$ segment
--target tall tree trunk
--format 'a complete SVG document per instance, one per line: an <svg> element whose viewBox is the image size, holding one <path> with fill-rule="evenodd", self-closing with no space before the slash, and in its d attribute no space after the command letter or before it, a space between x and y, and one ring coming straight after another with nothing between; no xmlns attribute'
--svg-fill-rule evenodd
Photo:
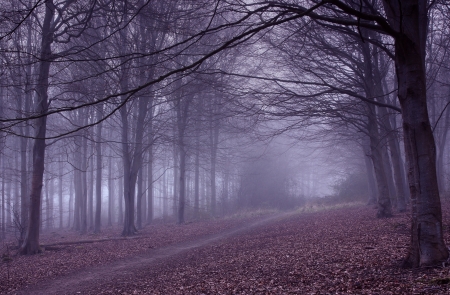
<svg viewBox="0 0 450 295"><path fill-rule="evenodd" d="M142 204L142 199L144 195L143 192L143 168L142 166L139 170L137 180L137 197L136 212L137 214L136 219L137 227L138 229L142 229L142 209L143 211Z"/></svg>
<svg viewBox="0 0 450 295"><path fill-rule="evenodd" d="M153 143L151 143L149 147L148 156L147 177L148 183L147 188L148 186L147 193L147 204L148 208L147 217L147 224L151 224L153 220L154 216L154 212L153 214L154 209L153 190L154 185L153 174Z"/></svg>
<svg viewBox="0 0 450 295"><path fill-rule="evenodd" d="M179 148L175 145L174 144L173 151L173 190L172 199L173 203L172 208L174 217L178 209L179 188ZM174 133L176 132L175 130Z"/></svg>
<svg viewBox="0 0 450 295"><path fill-rule="evenodd" d="M383 136L386 140L389 147L393 172L393 177L388 175L389 178L394 180L395 186L395 194L391 192L391 196L396 196L395 201L398 212L404 212L406 209L406 194L404 190L405 186L405 182L404 167L400 152L399 141L396 130L392 126L390 118L392 115L388 113L386 108L381 107L379 110L380 125L383 131ZM388 89L385 76L383 77L380 72L380 61L382 66L384 63L383 55L378 52L378 48L374 47L372 51L375 58L373 58L374 62L374 76L376 83L377 100L382 103L386 103L385 95L388 91ZM384 157L388 157L387 153Z"/></svg>
<svg viewBox="0 0 450 295"><path fill-rule="evenodd" d="M364 154L364 157L367 176L368 185L369 191L368 205L375 205L377 202L377 189L375 181L375 177L373 169L373 166L371 162L370 151L370 147L368 143L366 148L365 146L363 150Z"/></svg>
<svg viewBox="0 0 450 295"><path fill-rule="evenodd" d="M53 207L54 199L53 201L54 193L54 180L52 176L48 176L50 177L47 181L46 189L47 195L47 229L52 229L54 224L53 215L54 217Z"/></svg>
<svg viewBox="0 0 450 295"><path fill-rule="evenodd" d="M444 170L444 157L445 153L444 153L446 145L448 132L450 128L450 111L445 109L444 121L438 123L442 127L439 129L443 130L438 134L440 135L437 148L437 174L439 189L441 193L446 191L446 182Z"/></svg>
<svg viewBox="0 0 450 295"><path fill-rule="evenodd" d="M96 145L96 200L95 217L94 232L98 234L101 230L101 218L102 188L101 190L102 184L102 149L102 123L97 123ZM100 121L103 117L103 105L99 105L97 112L97 121Z"/></svg>
<svg viewBox="0 0 450 295"><path fill-rule="evenodd" d="M95 184L94 171L94 158L90 156L88 156L92 159L88 160L88 167L89 171L87 184L88 190L87 194L88 198L87 207L87 217L88 230L90 231L94 229L94 188ZM94 153L90 153L91 155Z"/></svg>
<svg viewBox="0 0 450 295"><path fill-rule="evenodd" d="M118 201L118 224L123 225L124 220L123 199L124 188L124 184L123 175L121 179L118 179L119 186L118 190L119 194L117 199ZM122 166L123 164L123 159L122 161ZM120 169L119 166L118 169ZM122 196L120 195L121 193L122 195Z"/></svg>
<svg viewBox="0 0 450 295"><path fill-rule="evenodd" d="M6 204L5 199L6 199L5 192L5 172L4 161L3 157L0 157L1 161L2 172L1 193L1 212L0 210L1 216L1 238L2 240L6 238L6 211L5 206Z"/></svg>
<svg viewBox="0 0 450 295"><path fill-rule="evenodd" d="M212 112L210 120L210 142L211 164L210 176L211 194L211 213L214 217L217 212L216 206L217 206L216 180L216 174L217 154L219 134L219 119L216 113L215 105L211 105L211 112Z"/></svg>
<svg viewBox="0 0 450 295"><path fill-rule="evenodd" d="M133 154L131 154L129 144L128 126L129 126L127 115L127 109L124 105L120 110L122 121L122 146L124 166L124 190L125 206L124 227L122 233L123 236L135 235L136 229L134 222L134 215L135 187L139 170L142 169L142 161L144 149L143 148L144 123L148 110L148 104L149 100L145 97L140 97L138 101L138 116L136 122ZM121 89L127 89L126 87Z"/></svg>
<svg viewBox="0 0 450 295"><path fill-rule="evenodd" d="M134 223L134 216L135 180L135 174L131 171L132 165L132 161L129 149L128 121L128 117L127 110L125 104L120 110L122 121L122 143L123 165L123 192L122 190L124 201L124 211L123 228L122 235L127 236L135 234L136 230Z"/></svg>
<svg viewBox="0 0 450 295"><path fill-rule="evenodd" d="M74 199L73 222L73 229L77 231L81 230L81 205L82 195L81 172L82 167L81 164L82 159L81 148L81 140L79 136L75 136L74 139L75 143L74 160L73 184L74 190Z"/></svg>
<svg viewBox="0 0 450 295"><path fill-rule="evenodd" d="M73 205L74 201L73 194L73 182L71 181L69 181L69 202L68 209L69 213L67 227L70 228L71 226L72 217L74 214Z"/></svg>
<svg viewBox="0 0 450 295"><path fill-rule="evenodd" d="M444 261L450 256L443 239L441 206L436 171L436 147L428 115L426 87L425 50L427 31L427 0L406 0L399 2L384 1L385 10L389 20L396 30L395 41L395 64L398 82L398 97L402 111L405 150L408 172L408 178L411 196L412 211L411 222L411 239L408 254L403 265L411 267L435 265Z"/></svg>
<svg viewBox="0 0 450 295"><path fill-rule="evenodd" d="M371 103L366 103L367 115L367 132L370 142L370 148L372 161L374 168L378 191L378 197L377 202L378 206L377 217L380 218L388 217L392 216L392 207L390 198L388 181L386 173L387 169L385 166L386 161L383 157L383 145L380 138L376 109L375 105ZM370 48L367 42L363 43L362 40L360 44L364 60L364 81L366 96L368 99L373 100L377 96L374 78L374 73ZM362 34L366 37L367 31L362 29Z"/></svg>
<svg viewBox="0 0 450 295"><path fill-rule="evenodd" d="M64 175L63 171L64 165L63 167L63 162L62 157L59 162L59 170L58 187L58 191L59 203L58 201L59 207L59 228L62 229L63 227L63 173Z"/></svg>
<svg viewBox="0 0 450 295"><path fill-rule="evenodd" d="M35 254L41 252L39 245L39 227L41 219L41 198L45 160L45 152L46 142L45 144L47 118L46 114L48 110L48 98L49 76L51 61L51 45L53 41L52 21L54 16L55 8L52 0L45 1L45 13L44 20L42 24L42 29L41 50L39 62L39 71L36 89L37 99L36 114L43 115L35 121L35 127L36 133L33 148L33 168L31 189L30 198L30 209L29 222L24 242L20 249L20 254Z"/></svg>
<svg viewBox="0 0 450 295"><path fill-rule="evenodd" d="M179 155L179 174L178 183L179 187L177 221L179 225L185 222L185 217L186 179L186 156L187 151L186 140L186 133L188 118L189 110L189 106L191 102L192 97L184 95L182 88L181 79L179 79L177 83L178 97L175 102L177 135L177 148Z"/></svg>
<svg viewBox="0 0 450 295"><path fill-rule="evenodd" d="M142 201L141 207L142 221L143 224L146 223L147 219L147 211L148 213L147 204L147 194L148 188L147 184L148 176L147 178L148 167L142 164L141 171L142 169L142 193L141 197Z"/></svg>
<svg viewBox="0 0 450 295"><path fill-rule="evenodd" d="M168 191L167 186L168 188L167 181L168 177L166 175L166 171L163 175L162 180L162 184L163 202L163 218L165 221L168 215Z"/></svg>
<svg viewBox="0 0 450 295"><path fill-rule="evenodd" d="M112 155L110 155L108 161L108 194L109 192L108 201L108 226L112 226L113 225L114 215L114 197L115 199L114 193L115 189L114 186L114 182L112 170Z"/></svg>
<svg viewBox="0 0 450 295"><path fill-rule="evenodd" d="M184 144L180 144L180 153L179 151L180 159L179 165L180 165L179 169L180 174L179 181L179 194L178 211L177 220L178 224L183 224L185 221L185 216L184 218L185 210L186 185L185 180L186 182L186 153L185 149Z"/></svg>
<svg viewBox="0 0 450 295"><path fill-rule="evenodd" d="M199 203L200 195L199 197L200 191L200 135L199 128L197 128L196 135L196 142L195 159L194 190L194 218L198 218L199 216Z"/></svg>
<svg viewBox="0 0 450 295"><path fill-rule="evenodd" d="M81 168L81 190L80 213L80 233L83 234L87 233L88 225L88 183L87 179L88 169L88 150L87 135L85 131L83 131L82 144ZM82 117L80 121L87 123L87 114L81 112Z"/></svg>

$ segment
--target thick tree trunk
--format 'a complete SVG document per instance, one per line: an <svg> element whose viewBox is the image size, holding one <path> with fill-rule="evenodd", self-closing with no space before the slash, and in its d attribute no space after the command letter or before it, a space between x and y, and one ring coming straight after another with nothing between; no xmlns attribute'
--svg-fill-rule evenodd
<svg viewBox="0 0 450 295"><path fill-rule="evenodd" d="M143 146L144 122L148 111L148 103L149 101L147 97L140 97L138 103L138 117L136 122L133 154L131 155L128 131L129 125L127 116L128 115L126 106L123 106L120 110L122 121L122 147L124 166L124 192L125 208L124 225L122 233L123 236L127 236L135 234L137 230L134 222L135 188L138 174L142 167L142 160L144 151ZM122 86L122 90L127 90L127 85Z"/></svg>
<svg viewBox="0 0 450 295"><path fill-rule="evenodd" d="M176 114L177 140L177 145L176 150L178 151L179 161L179 167L178 190L179 188L178 202L177 221L179 225L185 222L185 218L186 186L186 147L186 132L189 113L189 107L191 100L191 96L184 96L181 89L181 80L179 80L179 84L177 88L179 92L177 100L175 103Z"/></svg>
<svg viewBox="0 0 450 295"><path fill-rule="evenodd" d="M384 0L385 8L389 19L397 32L395 39L395 63L398 81L398 96L402 112L405 150L412 207L411 226L411 240L408 253L403 266L412 267L435 265L447 260L449 253L443 239L441 206L436 171L436 149L427 109L425 55L425 51L427 24L427 0L409 0L396 3Z"/></svg>
<svg viewBox="0 0 450 295"><path fill-rule="evenodd" d="M20 223L22 228L19 239L19 243L22 244L25 238L26 228L28 225L29 205L28 186L28 161L27 150L28 142L29 130L28 126L21 126L20 128L23 135L20 139L20 157L21 161L20 172L20 188L21 210ZM31 97L28 95L26 95L25 100L25 112L28 114Z"/></svg>
<svg viewBox="0 0 450 295"><path fill-rule="evenodd" d="M137 173L131 172L130 174L130 165L126 164L124 167L123 191L124 197L124 212L123 227L122 236L127 236L134 235L137 231L134 221L135 205L135 186L137 177Z"/></svg>
<svg viewBox="0 0 450 295"><path fill-rule="evenodd" d="M136 234L136 228L134 222L134 208L135 188L134 186L137 176L138 175L131 170L132 165L131 154L130 156L128 137L128 114L126 106L123 106L120 110L122 121L122 143L123 165L123 192L122 190L124 201L124 212L123 227L122 236L128 236ZM126 88L122 88L123 92Z"/></svg>
<svg viewBox="0 0 450 295"><path fill-rule="evenodd" d="M20 126L22 136L20 139L21 167L20 187L21 203L21 224L23 228L21 234L19 243L22 244L24 240L28 224L29 210L29 179L28 164L29 158L27 153L30 131L29 125L27 124L24 126ZM28 56L27 60L27 64L25 72L26 76L25 87L25 95L24 110L25 114L29 113L32 101L32 64L31 60L32 46L32 24L31 20L27 20L27 52Z"/></svg>
<svg viewBox="0 0 450 295"><path fill-rule="evenodd" d="M19 251L22 254L35 254L40 252L39 241L39 226L41 222L41 198L45 160L45 153L46 141L45 143L47 118L46 114L48 109L48 98L49 76L51 61L51 45L53 42L53 33L51 28L54 15L55 8L52 0L47 0L45 7L45 14L42 29L41 50L39 66L39 72L36 90L37 98L36 113L43 116L35 120L35 128L36 132L33 150L33 168L30 198L30 213L28 221L27 233L24 242Z"/></svg>

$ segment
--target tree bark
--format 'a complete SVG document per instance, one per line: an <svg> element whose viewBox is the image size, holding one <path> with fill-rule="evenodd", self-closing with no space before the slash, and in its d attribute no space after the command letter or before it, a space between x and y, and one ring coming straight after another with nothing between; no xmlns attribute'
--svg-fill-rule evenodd
<svg viewBox="0 0 450 295"><path fill-rule="evenodd" d="M194 218L198 218L199 216L199 203L200 195L199 197L200 191L200 135L199 128L197 125L196 136L196 141L195 158L195 162L194 183Z"/></svg>
<svg viewBox="0 0 450 295"><path fill-rule="evenodd" d="M39 227L41 219L41 198L45 160L45 153L46 141L45 143L48 105L48 98L49 76L51 61L51 45L53 42L52 20L54 16L55 8L52 0L47 0L45 6L45 13L44 20L42 24L42 31L41 48L38 79L36 89L37 98L36 113L43 116L35 120L35 127L36 133L33 148L33 167L31 188L30 195L30 211L28 227L24 242L19 251L22 254L35 254L41 252L39 245L39 237L40 231Z"/></svg>
<svg viewBox="0 0 450 295"><path fill-rule="evenodd" d="M367 115L367 133L369 138L370 144L371 157L374 169L376 181L377 182L378 194L377 203L378 205L377 218L392 217L392 208L389 189L388 179L386 173L387 169L385 166L386 161L383 156L383 146L381 140L380 140L379 127L375 105L371 103L366 103ZM374 72L369 44L365 41L360 43L364 60L364 81L366 97L370 100L374 100L377 95L375 87L376 87L374 79ZM367 31L362 29L362 34L366 37Z"/></svg>
<svg viewBox="0 0 450 295"><path fill-rule="evenodd" d="M102 183L102 143L101 145L102 137L102 123L97 124L96 153L96 200L95 217L94 232L98 234L101 230L101 210L102 196L101 198L102 190L101 191ZM103 117L103 106L99 104L97 112L97 121L101 120Z"/></svg>
<svg viewBox="0 0 450 295"><path fill-rule="evenodd" d="M112 170L112 155L110 155L108 161L108 191L109 195L108 196L108 226L112 226L113 225L114 215L114 193L115 189L114 186L114 182Z"/></svg>
<svg viewBox="0 0 450 295"><path fill-rule="evenodd" d="M142 201L143 197L145 197L143 193L143 168L142 166L139 170L137 180L137 198L136 211L137 215L136 217L137 229L142 229L142 212L143 210L142 205Z"/></svg>
<svg viewBox="0 0 450 295"><path fill-rule="evenodd" d="M87 132L83 131L83 136L81 139L82 146L81 147L81 153L82 153L80 161L81 165L80 178L81 193L80 198L81 196L80 205L80 233L83 234L87 233L88 225L88 180L87 182L88 155ZM85 123L81 124L87 124L87 114L82 111L80 115L81 117L80 121Z"/></svg>
<svg viewBox="0 0 450 295"><path fill-rule="evenodd" d="M370 155L370 148L368 144L365 146L363 150L367 177L369 192L369 197L367 203L369 205L375 205L377 202L377 188L376 186L374 173Z"/></svg>
<svg viewBox="0 0 450 295"><path fill-rule="evenodd" d="M59 228L62 229L63 227L63 182L63 175L64 175L63 171L64 167L62 158L61 157L59 164L59 173L58 186L59 206Z"/></svg>
<svg viewBox="0 0 450 295"><path fill-rule="evenodd" d="M395 42L395 64L398 82L398 97L402 112L405 150L412 207L411 226L411 239L408 254L404 262L404 267L414 267L436 265L448 259L449 253L443 239L441 206L436 171L436 149L427 107L425 56L425 49L427 30L427 0L410 0L399 2L394 2L383 0L389 21L394 27L396 31Z"/></svg>
<svg viewBox="0 0 450 295"><path fill-rule="evenodd" d="M153 189L154 185L153 180L153 143L151 143L149 147L148 156L147 177L148 183L147 188L147 211L147 224L151 224L154 218L153 213L154 208L153 201L154 203Z"/></svg>
<svg viewBox="0 0 450 295"><path fill-rule="evenodd" d="M179 181L179 194L178 211L177 220L178 224L183 224L185 221L185 208L186 186L186 182L185 184L186 176L186 153L184 145L180 146L180 159L179 176L180 174Z"/></svg>
<svg viewBox="0 0 450 295"><path fill-rule="evenodd" d="M69 195L68 216L68 220L67 227L70 228L71 226L72 217L73 213L73 202L74 204L73 197L73 183L71 180L69 183Z"/></svg>
<svg viewBox="0 0 450 295"><path fill-rule="evenodd" d="M395 206L399 212L404 212L406 209L406 194L404 190L405 185L404 170L403 164L400 153L399 140L395 130L392 126L390 118L391 117L386 108L380 107L379 109L379 117L381 129L383 132L383 137L386 141L386 148L389 147L391 161L393 172L389 178L394 181L395 192L391 192L391 197L396 196L394 200ZM387 103L385 96L388 91L386 80L386 77L381 75L380 70L380 62L382 66L384 63L383 55L379 53L377 48L373 47L372 54L374 62L374 76L376 91L377 100L381 103ZM388 157L387 150L385 157Z"/></svg>

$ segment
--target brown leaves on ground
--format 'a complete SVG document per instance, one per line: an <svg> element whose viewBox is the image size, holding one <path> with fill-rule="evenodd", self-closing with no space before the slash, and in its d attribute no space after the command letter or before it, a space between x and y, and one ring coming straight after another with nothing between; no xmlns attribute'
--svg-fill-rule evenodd
<svg viewBox="0 0 450 295"><path fill-rule="evenodd" d="M203 222L195 222L182 225L166 224L150 225L139 231L137 235L124 239L119 237L120 229L106 228L99 234L81 235L74 231L56 231L49 233L44 233L41 238L41 244L52 245L49 250L37 255L27 256L17 255L16 251L11 250L13 243L2 243L0 250L0 254L10 257L9 261L0 261L0 294L12 293L26 285L35 284L41 280L55 277L87 267L103 264L140 253L150 249L160 248L171 244L194 239L201 236L216 233L234 227L245 219L228 219ZM87 240L99 240L99 242L89 243L82 243ZM59 243L67 243L64 245L56 245Z"/></svg>
<svg viewBox="0 0 450 295"><path fill-rule="evenodd" d="M108 281L82 293L99 294L381 294L450 294L450 272L448 267L408 270L400 268L401 260L405 255L409 239L409 221L407 212L388 219L375 219L375 209L361 206L311 213L299 213L215 242L183 252L142 268L138 272L131 270L112 283ZM141 252L150 247L163 247L169 243L191 239L249 222L243 219L232 221L228 220L176 226L158 225L144 230L140 233L142 239L124 240L72 246L31 257L16 257L8 264L12 276L6 285L6 264L0 268L1 292L10 292L26 284L35 283L45 277L53 277L71 270L113 260ZM444 205L444 230L446 243L450 244L449 218L450 206Z"/></svg>

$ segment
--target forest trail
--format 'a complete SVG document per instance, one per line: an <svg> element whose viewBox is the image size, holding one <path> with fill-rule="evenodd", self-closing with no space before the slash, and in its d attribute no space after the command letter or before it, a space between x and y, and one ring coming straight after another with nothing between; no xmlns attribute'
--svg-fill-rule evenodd
<svg viewBox="0 0 450 295"><path fill-rule="evenodd" d="M171 258L184 253L187 251L209 245L220 240L224 240L234 236L241 235L255 229L266 225L272 222L278 221L293 214L291 213L277 213L258 220L226 230L222 232L197 238L191 241L178 243L155 249L151 249L143 253L130 257L118 260L99 266L89 267L58 277L42 281L34 285L30 285L14 293L17 294L44 294L48 295L53 294L86 294L93 288L103 285L113 284L118 279L127 275L136 274L155 265L163 264L166 259Z"/></svg>
<svg viewBox="0 0 450 295"><path fill-rule="evenodd" d="M101 242L94 247L90 244L85 248L72 246L33 257L19 257L11 263L27 263L33 272L22 273L28 269L16 268L15 277L27 277L28 286L8 290L4 294L122 294L159 294L163 295L208 294L336 294L371 295L375 294L392 295L404 294L425 295L450 295L450 266L443 266L434 268L404 269L399 267L408 249L410 217L408 213L397 213L391 218L375 219L376 208L363 205L308 212L281 213L261 216L251 219L240 219L238 223L230 223L230 219L188 224L184 226L155 225L154 230L160 228L163 232L170 233L187 231L191 234L173 243L169 236L159 235L159 239L170 243L147 249L152 240L146 240L143 231L143 238L117 242L103 249L114 252L130 251L130 245L137 243L143 246L142 250L125 258L103 261L101 266L77 268L76 261L65 255L69 254L80 260L83 254L90 259L101 256L98 247L104 247L109 242ZM33 277L47 264L45 271L54 270L52 262L58 259L71 260L65 264L69 269L64 273L47 277L41 276L32 282ZM450 229L450 203L443 203L443 217L445 227ZM214 231L197 233L187 229L200 230L215 222ZM450 231L445 231L445 242L450 246ZM226 227L218 226L224 224L231 225Z"/></svg>

